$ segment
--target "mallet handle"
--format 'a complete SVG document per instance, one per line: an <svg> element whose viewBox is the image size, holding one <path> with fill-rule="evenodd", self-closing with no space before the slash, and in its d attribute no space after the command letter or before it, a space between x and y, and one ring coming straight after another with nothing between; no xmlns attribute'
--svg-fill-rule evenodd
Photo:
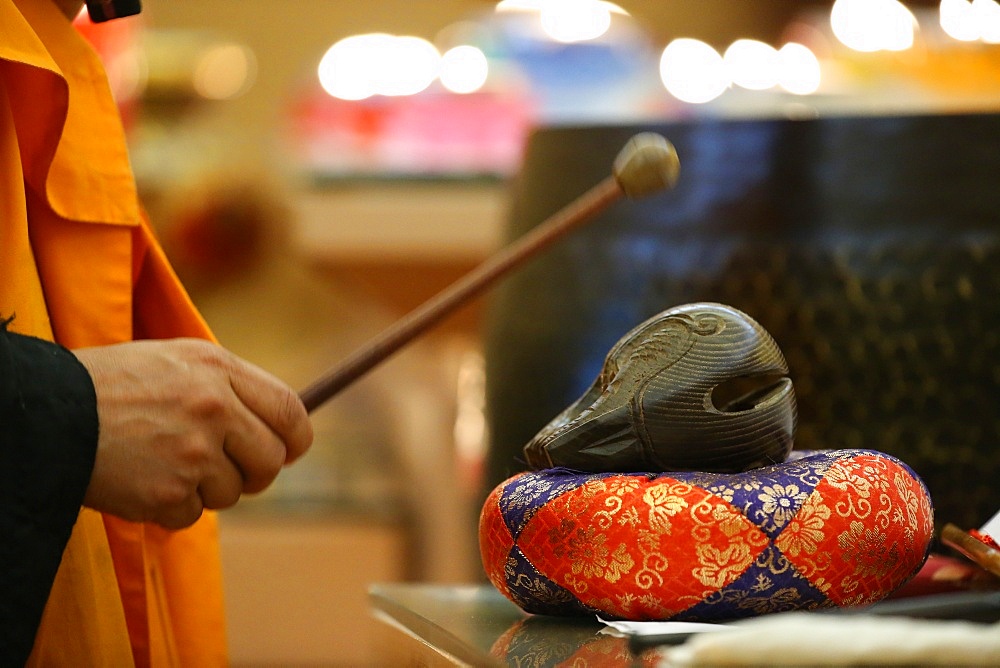
<svg viewBox="0 0 1000 668"><path fill-rule="evenodd" d="M412 340L436 324L458 307L467 303L497 280L576 228L590 220L625 194L615 176L609 176L508 246L502 249L465 275L395 323L300 392L300 397L308 411L312 411Z"/></svg>

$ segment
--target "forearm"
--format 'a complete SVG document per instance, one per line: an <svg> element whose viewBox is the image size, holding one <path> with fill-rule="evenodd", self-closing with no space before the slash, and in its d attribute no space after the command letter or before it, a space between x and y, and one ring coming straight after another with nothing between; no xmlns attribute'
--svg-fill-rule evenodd
<svg viewBox="0 0 1000 668"><path fill-rule="evenodd" d="M98 438L98 422L95 393L90 376L74 355L56 344L0 330L0 509L0 625L0 659L5 665L9 659L23 661L29 651L49 592L90 480Z"/></svg>

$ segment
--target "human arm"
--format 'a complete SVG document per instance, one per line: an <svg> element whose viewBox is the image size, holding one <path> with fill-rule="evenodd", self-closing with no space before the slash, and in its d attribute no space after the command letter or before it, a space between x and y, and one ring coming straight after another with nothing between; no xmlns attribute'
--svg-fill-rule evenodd
<svg viewBox="0 0 1000 668"><path fill-rule="evenodd" d="M5 665L22 662L29 652L53 581L90 480L98 438L98 420L94 387L86 370L71 352L53 343L9 332L0 327L0 506L0 624L0 659Z"/></svg>
<svg viewBox="0 0 1000 668"><path fill-rule="evenodd" d="M233 505L242 494L259 492L269 485L284 465L301 456L312 442L312 429L304 407L294 392L281 381L216 345L198 339L175 339L163 341L141 341L73 351L93 377L101 425L95 464L83 504L134 521L153 521L167 528L181 528L194 522L205 508L223 508Z"/></svg>
<svg viewBox="0 0 1000 668"><path fill-rule="evenodd" d="M45 341L0 330L0 460L2 464L0 532L0 665L16 665L27 657L59 563L81 504L128 519L153 521L174 529L193 523L205 508L222 508L236 502L240 495L266 488L283 465L299 457L311 444L312 432L305 411L294 392L278 380L210 342L188 339L137 342L70 351Z"/></svg>

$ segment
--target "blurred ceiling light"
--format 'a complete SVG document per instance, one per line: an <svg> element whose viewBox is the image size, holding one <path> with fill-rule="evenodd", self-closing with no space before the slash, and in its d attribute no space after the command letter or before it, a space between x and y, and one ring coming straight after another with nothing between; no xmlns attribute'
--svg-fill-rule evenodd
<svg viewBox="0 0 1000 668"><path fill-rule="evenodd" d="M977 41L980 37L980 33L972 3L967 0L941 0L939 8L939 19L941 27L948 36L960 41Z"/></svg>
<svg viewBox="0 0 1000 668"><path fill-rule="evenodd" d="M256 72L256 63L253 53L245 46L234 43L224 43L208 47L195 64L192 76L192 84L196 93L205 99L220 100L231 99L246 91L252 83Z"/></svg>
<svg viewBox="0 0 1000 668"><path fill-rule="evenodd" d="M388 68L387 55L391 51L392 35L380 33L374 33L347 37L335 43L326 53L321 60L318 71L321 86L332 96L347 100L358 100L370 97L377 93L377 85L376 77L382 74L380 70Z"/></svg>
<svg viewBox="0 0 1000 668"><path fill-rule="evenodd" d="M699 40L687 38L674 39L664 50L660 60L660 77L668 92L681 101L692 103L703 103L711 101L723 93L728 87L730 83L722 56L711 46Z"/></svg>
<svg viewBox="0 0 1000 668"><path fill-rule="evenodd" d="M939 16L940 24L944 32L954 39L968 42L981 40L990 44L1000 43L1000 5L994 0L941 0L939 8Z"/></svg>
<svg viewBox="0 0 1000 668"><path fill-rule="evenodd" d="M737 39L726 50L723 57L729 79L735 84L750 90L765 90L777 85L779 77L779 62L777 50L764 42L748 39Z"/></svg>
<svg viewBox="0 0 1000 668"><path fill-rule="evenodd" d="M495 7L495 11L501 12L510 11L540 12L550 0L501 0ZM588 0L600 5L609 12L628 16L630 14L617 4L603 0Z"/></svg>
<svg viewBox="0 0 1000 668"><path fill-rule="evenodd" d="M543 0L501 0L495 7L495 11L499 12L510 11L540 11Z"/></svg>
<svg viewBox="0 0 1000 668"><path fill-rule="evenodd" d="M333 45L322 58L318 70L321 86L332 96L347 100L358 100L377 95L395 96L415 94L427 88L437 78L440 55L436 48L428 41L418 37L389 35L382 33L371 33L344 38Z"/></svg>
<svg viewBox="0 0 1000 668"><path fill-rule="evenodd" d="M987 43L994 44L1000 43L1000 5L994 0L973 0L972 6L973 6L976 19L980 27L980 35L982 40Z"/></svg>
<svg viewBox="0 0 1000 668"><path fill-rule="evenodd" d="M461 94L470 93L480 89L486 82L489 71L488 62L484 53L478 48L468 45L461 45L452 48L444 53L441 59L439 76L443 86L450 91Z"/></svg>
<svg viewBox="0 0 1000 668"><path fill-rule="evenodd" d="M611 26L611 13L601 0L546 0L541 4L540 17L541 26L547 35L558 42L569 43L588 41L602 37Z"/></svg>
<svg viewBox="0 0 1000 668"><path fill-rule="evenodd" d="M898 51L910 48L913 44L916 18L899 0L836 0L831 10L831 27L836 37L846 46L857 51L870 52L883 50Z"/></svg>
<svg viewBox="0 0 1000 668"><path fill-rule="evenodd" d="M395 67L389 68L388 75L378 93L385 95L409 95L418 93L427 88L437 78L441 56L436 47L425 39L409 36L395 38Z"/></svg>
<svg viewBox="0 0 1000 668"><path fill-rule="evenodd" d="M257 60L252 50L245 45L201 31L181 30L147 30L142 34L141 47L127 73L137 91L147 98L167 101L188 100L193 97L208 100L229 100L246 93L255 82L257 70Z"/></svg>
<svg viewBox="0 0 1000 668"><path fill-rule="evenodd" d="M799 43L788 42L778 52L778 68L779 72L778 83L784 90L797 95L806 95L816 92L819 88L821 81L821 67L818 59L809 48Z"/></svg>

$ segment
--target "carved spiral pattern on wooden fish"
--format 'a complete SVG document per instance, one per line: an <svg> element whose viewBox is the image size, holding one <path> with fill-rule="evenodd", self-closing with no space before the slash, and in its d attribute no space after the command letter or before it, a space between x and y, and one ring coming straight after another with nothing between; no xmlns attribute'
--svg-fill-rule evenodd
<svg viewBox="0 0 1000 668"><path fill-rule="evenodd" d="M524 449L528 463L537 468L564 466L585 471L690 470L725 472L739 471L783 461L792 449L796 417L795 396L785 360L771 336L747 314L722 304L701 303L674 307L642 323L623 337L609 352L603 370L590 389L540 431Z"/></svg>

